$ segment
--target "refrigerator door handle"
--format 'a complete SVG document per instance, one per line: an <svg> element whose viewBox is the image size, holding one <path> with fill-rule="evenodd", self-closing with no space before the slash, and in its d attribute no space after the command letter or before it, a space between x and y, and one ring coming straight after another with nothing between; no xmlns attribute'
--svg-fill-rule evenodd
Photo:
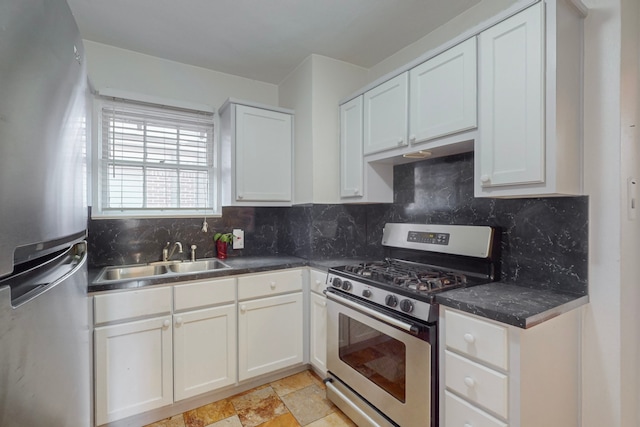
<svg viewBox="0 0 640 427"><path fill-rule="evenodd" d="M18 274L0 282L0 287L8 285L11 287L11 306L15 309L20 307L37 298L41 295L49 290L54 288L82 268L86 262L87 258L86 242L82 241L75 244L67 250L42 264Z"/></svg>

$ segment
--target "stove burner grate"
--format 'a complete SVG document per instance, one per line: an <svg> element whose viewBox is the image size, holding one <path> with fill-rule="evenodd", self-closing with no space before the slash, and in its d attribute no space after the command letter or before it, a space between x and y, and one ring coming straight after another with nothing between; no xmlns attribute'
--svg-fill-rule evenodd
<svg viewBox="0 0 640 427"><path fill-rule="evenodd" d="M435 292L451 288L463 286L467 284L467 277L463 274L456 272L439 269L435 267L386 258L386 260L367 263L363 263L345 266L343 271L377 282L425 293Z"/></svg>

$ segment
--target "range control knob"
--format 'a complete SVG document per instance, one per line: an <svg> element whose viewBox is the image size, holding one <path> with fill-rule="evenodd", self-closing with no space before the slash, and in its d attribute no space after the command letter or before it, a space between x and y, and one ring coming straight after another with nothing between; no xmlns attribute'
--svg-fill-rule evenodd
<svg viewBox="0 0 640 427"><path fill-rule="evenodd" d="M342 284L342 289L346 291L350 291L352 289L352 285L350 281L346 281L345 279Z"/></svg>
<svg viewBox="0 0 640 427"><path fill-rule="evenodd" d="M342 285L342 280L339 278L336 277L332 279L332 286L338 288L340 288Z"/></svg>
<svg viewBox="0 0 640 427"><path fill-rule="evenodd" d="M390 307L396 307L398 303L397 297L393 295L387 295L385 298L385 304Z"/></svg>
<svg viewBox="0 0 640 427"><path fill-rule="evenodd" d="M362 296L366 298L367 298L371 297L372 293L371 290L367 289L364 289L362 292Z"/></svg>
<svg viewBox="0 0 640 427"><path fill-rule="evenodd" d="M408 299L404 299L400 301L400 308L403 312L410 313L412 312L414 308L414 304Z"/></svg>

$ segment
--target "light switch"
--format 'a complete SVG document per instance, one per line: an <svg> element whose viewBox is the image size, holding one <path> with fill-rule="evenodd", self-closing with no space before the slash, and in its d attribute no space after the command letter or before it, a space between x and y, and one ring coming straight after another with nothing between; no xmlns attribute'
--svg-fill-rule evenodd
<svg viewBox="0 0 640 427"><path fill-rule="evenodd" d="M233 249L243 249L244 247L244 231L241 229L233 229Z"/></svg>

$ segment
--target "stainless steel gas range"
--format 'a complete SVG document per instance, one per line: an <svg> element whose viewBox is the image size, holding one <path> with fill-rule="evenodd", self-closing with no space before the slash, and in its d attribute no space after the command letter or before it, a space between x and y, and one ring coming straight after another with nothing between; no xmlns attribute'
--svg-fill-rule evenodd
<svg viewBox="0 0 640 427"><path fill-rule="evenodd" d="M329 270L327 294L327 397L360 426L436 427L438 418L437 309L434 299L436 294L450 289L487 283L496 279L497 231L491 227L387 223L384 229L382 244L385 248L385 258L378 261L336 267Z"/></svg>

